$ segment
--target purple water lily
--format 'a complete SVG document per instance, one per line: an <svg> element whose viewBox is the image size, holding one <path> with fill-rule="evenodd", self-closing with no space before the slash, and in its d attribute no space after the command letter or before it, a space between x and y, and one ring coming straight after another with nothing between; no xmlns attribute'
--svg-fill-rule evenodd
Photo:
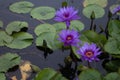
<svg viewBox="0 0 120 80"><path fill-rule="evenodd" d="M59 41L63 42L65 46L70 46L68 45L77 46L78 44L79 41L80 43L79 37L79 33L77 31L73 30L62 30L59 34Z"/></svg>
<svg viewBox="0 0 120 80"><path fill-rule="evenodd" d="M116 7L112 10L112 14L114 14L118 12L120 12L120 5Z"/></svg>
<svg viewBox="0 0 120 80"><path fill-rule="evenodd" d="M65 22L67 27L68 29L70 25L70 23L71 20L76 20L81 18L76 14L79 12L72 7L62 7L64 8L59 8L61 9L57 11L55 16L54 20L60 22Z"/></svg>
<svg viewBox="0 0 120 80"><path fill-rule="evenodd" d="M96 57L101 54L100 48L98 48L96 44L92 43L93 44L85 43L78 51L78 52L81 56L81 59L84 60L91 62L93 61L97 61L100 60Z"/></svg>

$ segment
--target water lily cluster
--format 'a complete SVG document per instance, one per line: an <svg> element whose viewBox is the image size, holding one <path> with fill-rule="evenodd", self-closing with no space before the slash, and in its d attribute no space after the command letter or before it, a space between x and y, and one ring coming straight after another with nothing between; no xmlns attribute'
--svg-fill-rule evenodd
<svg viewBox="0 0 120 80"><path fill-rule="evenodd" d="M78 48L79 50L76 52L80 55L81 55L82 60L85 60L89 62L96 61L100 60L96 57L101 54L101 52L99 46L98 48L96 44L92 43L90 44L87 42L84 43L83 46L80 46L78 45L83 43L80 41L80 32L77 32L79 31L72 29L71 31L70 28L70 24L72 20L76 20L81 18L77 15L78 13L79 12L72 7L68 7L70 6L66 7L60 8L61 9L57 11L55 17L54 21L55 20L61 22L65 22L66 26L66 29L62 30L58 35L59 35L59 39L57 39L65 45L63 46L74 46Z"/></svg>

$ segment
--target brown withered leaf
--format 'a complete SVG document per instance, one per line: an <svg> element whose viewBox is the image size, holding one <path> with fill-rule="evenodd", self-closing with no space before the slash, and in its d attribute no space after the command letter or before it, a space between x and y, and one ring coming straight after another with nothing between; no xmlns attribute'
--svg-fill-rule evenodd
<svg viewBox="0 0 120 80"><path fill-rule="evenodd" d="M27 80L27 78L31 75L32 71L31 64L29 61L23 61L20 66L20 70L22 78L21 80Z"/></svg>

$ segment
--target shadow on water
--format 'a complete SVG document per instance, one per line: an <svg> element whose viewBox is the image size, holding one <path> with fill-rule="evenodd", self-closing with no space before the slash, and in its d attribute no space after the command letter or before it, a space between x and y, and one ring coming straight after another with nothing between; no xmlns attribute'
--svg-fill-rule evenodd
<svg viewBox="0 0 120 80"><path fill-rule="evenodd" d="M72 80L75 76L76 67L76 63L75 62L71 62L66 64L64 59L65 59L66 56L69 56L70 51L69 50L63 51L65 52L58 50L53 52L51 49L47 48L46 43L47 42L43 41L44 44L42 45L45 47L36 47L35 43L32 44L32 46L30 46L24 49L20 50L11 49L6 47L0 47L0 55L5 53L8 52L18 53L22 58L24 60L28 60L32 63L40 67L41 68L50 67L61 71L61 73L69 79ZM27 14L17 14L13 13L8 10L9 5L15 2L19 1L21 0L0 0L0 18L4 23L4 27L5 29L6 25L12 21L18 20L23 21L27 21L29 24L28 32L32 34L32 35L36 37L34 31L35 27L39 24L42 23L38 21L31 18L31 16ZM34 3L32 4L35 4L35 7L40 6L50 6L55 8L58 9L62 6L61 3L66 0L62 0L32 0L28 0ZM75 8L79 9L79 15L81 15L81 20L85 25L86 26L85 29L89 29L90 21L90 20L84 17L82 13L82 8L83 10L82 2L85 0L70 0L73 1L68 3L72 6L75 6ZM96 24L105 26L106 24L107 15L105 15L104 18L102 18L98 20L95 21ZM96 63L97 68L100 72L104 74L106 73L102 66L100 65L102 62L103 61ZM108 9L110 5L111 5L116 2L113 0L108 0L109 2L108 6L104 9L106 9L106 13L108 13ZM50 23L54 23L54 21L52 20L47 20L46 22ZM10 74L16 74L16 72L11 72ZM18 78L20 78L20 75L17 75ZM26 29L22 29L22 30L27 31ZM16 71L16 67L15 66L15 71ZM94 62L92 65L94 66ZM71 58L74 59L74 58L75 57ZM18 73L20 72L18 71L17 71ZM117 3L117 0L116 1ZM86 63L85 64L86 66Z"/></svg>

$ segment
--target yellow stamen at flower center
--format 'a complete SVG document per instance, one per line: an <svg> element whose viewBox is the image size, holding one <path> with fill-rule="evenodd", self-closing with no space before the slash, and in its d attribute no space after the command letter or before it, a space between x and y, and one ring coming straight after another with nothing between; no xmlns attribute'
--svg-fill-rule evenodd
<svg viewBox="0 0 120 80"><path fill-rule="evenodd" d="M90 58L91 57L95 54L91 51L87 51L85 54L86 56Z"/></svg>

